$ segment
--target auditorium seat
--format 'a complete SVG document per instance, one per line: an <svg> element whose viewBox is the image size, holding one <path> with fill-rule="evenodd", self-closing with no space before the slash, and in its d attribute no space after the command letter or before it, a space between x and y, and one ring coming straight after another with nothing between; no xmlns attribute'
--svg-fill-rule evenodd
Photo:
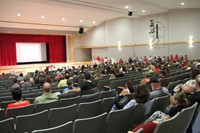
<svg viewBox="0 0 200 133"><path fill-rule="evenodd" d="M156 128L155 128L153 133L181 133L179 132L175 132L176 126L174 125L177 125L180 117L181 115L179 111L176 115L171 118L161 122L157 124Z"/></svg>
<svg viewBox="0 0 200 133"><path fill-rule="evenodd" d="M75 96L77 97L67 98L61 98L59 103L59 107L64 107L69 106L75 104L79 104L81 99L81 96Z"/></svg>
<svg viewBox="0 0 200 133"><path fill-rule="evenodd" d="M56 108L54 108L50 109L49 114L49 122L50 126L48 127L53 127L58 126L67 122L72 121L74 122L77 117L77 113L78 105L76 104L73 105L64 107Z"/></svg>
<svg viewBox="0 0 200 133"><path fill-rule="evenodd" d="M146 112L145 107L143 103L141 103L136 105L133 107L133 112L131 116L129 117L131 117L131 121L129 125L130 125L129 128L129 129L133 129L136 125L143 123L145 120L145 110Z"/></svg>
<svg viewBox="0 0 200 133"><path fill-rule="evenodd" d="M101 111L102 113L107 112L107 113L110 112L111 109L115 102L115 97L110 97L108 98L104 98L102 102Z"/></svg>
<svg viewBox="0 0 200 133"><path fill-rule="evenodd" d="M101 112L101 106L102 100L98 100L96 101L84 103L80 103L78 107L78 116L77 114L78 119L92 117L99 115Z"/></svg>
<svg viewBox="0 0 200 133"><path fill-rule="evenodd" d="M152 109L151 114L152 114L156 111L166 112L165 111L170 102L170 95L166 95L166 96L157 97L152 107Z"/></svg>
<svg viewBox="0 0 200 133"><path fill-rule="evenodd" d="M54 127L45 129L35 130L31 133L73 133L73 122L67 122L67 123Z"/></svg>
<svg viewBox="0 0 200 133"><path fill-rule="evenodd" d="M188 128L193 116L198 104L197 101L195 104L190 107L182 109L180 113L180 115L181 115L179 120L176 125L173 126L176 127L175 132L176 133L186 133L187 129Z"/></svg>
<svg viewBox="0 0 200 133"><path fill-rule="evenodd" d="M82 103L95 101L98 100L99 100L100 93L98 91L97 93L85 95L82 95L80 103L81 102Z"/></svg>
<svg viewBox="0 0 200 133"><path fill-rule="evenodd" d="M4 109L0 109L0 121L5 119L5 110Z"/></svg>
<svg viewBox="0 0 200 133"><path fill-rule="evenodd" d="M81 91L82 95L88 95L96 93L98 93L98 91L97 87L95 87L91 89L83 90Z"/></svg>
<svg viewBox="0 0 200 133"><path fill-rule="evenodd" d="M109 91L104 91L100 92L100 99L102 99L110 97L114 97L115 95L115 90L111 90Z"/></svg>
<svg viewBox="0 0 200 133"><path fill-rule="evenodd" d="M105 132L106 124L107 117L107 113L106 113L93 117L81 119L77 119L75 122L74 129L74 133L103 133Z"/></svg>
<svg viewBox="0 0 200 133"><path fill-rule="evenodd" d="M13 117L14 118L15 118L20 115L24 115L33 114L34 112L34 105L32 104L29 105L24 107L16 108L11 108L7 109L7 118Z"/></svg>
<svg viewBox="0 0 200 133"><path fill-rule="evenodd" d="M52 108L57 108L59 105L59 101L53 101L55 102L45 103L40 103L35 105L35 112L39 112L44 110L48 110Z"/></svg>
<svg viewBox="0 0 200 133"><path fill-rule="evenodd" d="M129 126L129 125L131 121L132 112L133 110L131 109L133 109L131 106L130 108L118 110L112 111L109 113L108 118L106 129L106 132L104 133L127 133Z"/></svg>
<svg viewBox="0 0 200 133"><path fill-rule="evenodd" d="M7 119L0 121L0 132L3 133L15 133L14 126L14 119L12 118L8 118L10 119Z"/></svg>
<svg viewBox="0 0 200 133"><path fill-rule="evenodd" d="M16 133L22 133L27 132L29 133L33 131L34 130L43 129L48 128L48 117L49 113L48 110L44 110L44 111L37 113L26 115L17 116L16 119Z"/></svg>
<svg viewBox="0 0 200 133"><path fill-rule="evenodd" d="M10 100L12 101L2 101L1 104L1 108L6 109L8 105L8 104L13 103L15 103L15 100Z"/></svg>

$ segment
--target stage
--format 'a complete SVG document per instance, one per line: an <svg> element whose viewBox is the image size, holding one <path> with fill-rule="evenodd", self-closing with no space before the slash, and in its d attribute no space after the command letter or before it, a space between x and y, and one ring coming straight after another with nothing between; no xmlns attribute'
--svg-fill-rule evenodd
<svg viewBox="0 0 200 133"><path fill-rule="evenodd" d="M27 74L27 72L34 72L36 70L40 70L40 69L44 70L46 66L50 66L51 65L56 66L56 68L61 68L63 66L65 67L70 66L74 66L78 67L76 66L87 65L92 65L92 61L85 61L81 62L68 62L56 63L52 63L36 64L27 64L21 65L5 66L0 66L0 76L3 73L13 73L18 75L20 73Z"/></svg>

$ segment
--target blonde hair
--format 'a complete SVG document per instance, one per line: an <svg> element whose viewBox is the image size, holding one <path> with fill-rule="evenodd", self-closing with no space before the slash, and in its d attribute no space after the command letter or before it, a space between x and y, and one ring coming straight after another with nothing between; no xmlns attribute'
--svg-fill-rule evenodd
<svg viewBox="0 0 200 133"><path fill-rule="evenodd" d="M200 86L200 74L196 76L196 86L197 84L199 88Z"/></svg>
<svg viewBox="0 0 200 133"><path fill-rule="evenodd" d="M187 97L185 93L181 91L179 92L174 93L173 98L174 96L175 101L176 99L180 105L183 105L188 106L190 104L188 100L187 101Z"/></svg>

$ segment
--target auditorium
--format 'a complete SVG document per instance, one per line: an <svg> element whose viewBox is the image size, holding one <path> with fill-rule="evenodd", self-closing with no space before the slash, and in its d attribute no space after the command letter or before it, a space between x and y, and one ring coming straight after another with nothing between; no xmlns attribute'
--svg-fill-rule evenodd
<svg viewBox="0 0 200 133"><path fill-rule="evenodd" d="M0 0L0 7L1 11L0 16L0 133L36 133L200 133L200 57L199 53L200 47L200 0L194 0L75 0Z"/></svg>

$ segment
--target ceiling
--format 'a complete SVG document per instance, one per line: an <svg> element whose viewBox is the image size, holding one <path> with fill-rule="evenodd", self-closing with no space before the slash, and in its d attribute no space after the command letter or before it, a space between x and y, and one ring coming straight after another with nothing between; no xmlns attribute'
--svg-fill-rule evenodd
<svg viewBox="0 0 200 133"><path fill-rule="evenodd" d="M45 32L52 34L54 33L49 31L56 31L57 34L63 34L76 33L78 28L82 25L86 30L92 27L100 24L107 20L122 17L136 18L137 17L165 12L169 11L170 9L189 8L200 8L200 0L0 0L0 32L22 32L27 33L34 32L39 30ZM127 15L127 14L130 9L133 13L132 17ZM181 4L179 4L183 2L186 4L183 7ZM41 19L42 14L46 18ZM81 24L80 20L84 20ZM126 5L130 8L125 8ZM17 14L20 13L20 16L17 16ZM146 12L142 12L143 9ZM92 22L95 21L95 24Z"/></svg>

